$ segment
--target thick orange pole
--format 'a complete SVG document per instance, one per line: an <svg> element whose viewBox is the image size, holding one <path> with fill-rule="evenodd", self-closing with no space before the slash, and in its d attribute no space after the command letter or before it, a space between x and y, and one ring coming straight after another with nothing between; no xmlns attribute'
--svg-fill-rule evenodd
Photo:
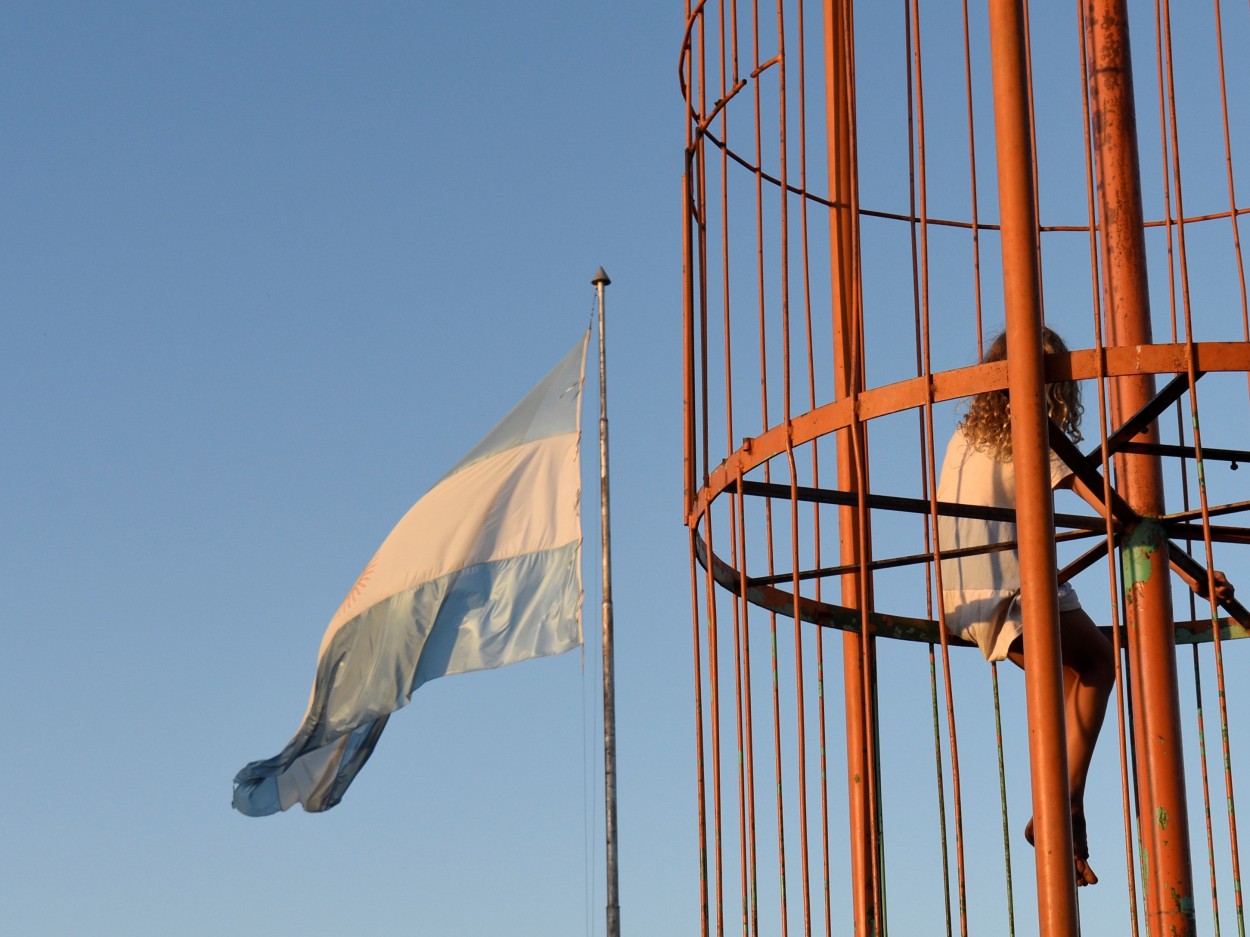
<svg viewBox="0 0 1250 937"><path fill-rule="evenodd" d="M1008 370L1020 567L1033 809L1036 854L1039 932L1048 937L1076 937L1079 927L1076 901L1064 720L1062 667L1058 629L1057 576L1049 466L1048 425L1041 332L1042 327L1037 242L1038 230L1033 197L1033 161L1028 111L1023 8L1019 0L990 0L989 6L1008 357Z"/></svg>
<svg viewBox="0 0 1250 937"><path fill-rule="evenodd" d="M853 89L850 80L853 44L847 0L828 0L824 5L824 26L829 192L834 205L830 217L835 393L838 400L855 395L863 389L863 377L858 366L861 310L857 282L856 244ZM875 820L875 760L872 749L874 652L872 636L846 632L843 638L844 695L846 730L849 824L854 932L858 937L873 937L880 932L881 899L877 879ZM862 560L865 538L857 508L849 505L838 510L841 564L857 564ZM844 491L858 490L863 462L857 461L853 431L844 429L836 434L838 485ZM857 573L842 576L841 602L848 607L861 607L867 585Z"/></svg>
<svg viewBox="0 0 1250 937"><path fill-rule="evenodd" d="M1117 488L1131 508L1144 519L1125 535L1122 556L1127 603L1128 651L1133 678L1139 817L1148 932L1154 935L1190 935L1194 933L1193 890L1183 766L1167 542L1156 519L1165 513L1162 473L1157 456L1123 455L1116 457ZM1108 345L1132 346L1152 343L1127 13L1125 0L1088 0L1089 63L1098 190L1098 213L1102 252L1104 311ZM1156 395L1153 374L1116 378L1111 397L1113 422L1121 423ZM1158 442L1158 429L1153 425L1133 441Z"/></svg>

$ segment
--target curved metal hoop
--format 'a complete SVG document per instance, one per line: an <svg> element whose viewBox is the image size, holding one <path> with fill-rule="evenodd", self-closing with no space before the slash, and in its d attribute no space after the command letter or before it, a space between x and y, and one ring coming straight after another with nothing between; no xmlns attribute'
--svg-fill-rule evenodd
<svg viewBox="0 0 1250 937"><path fill-rule="evenodd" d="M812 489L745 481L744 474L793 447L861 421L922 406L928 392L932 401L942 401L1006 387L1006 363L996 362L935 374L930 382L920 377L879 388L819 408L745 441L711 475L699 491L689 523L693 530L718 496L737 493L775 499L854 506L863 501L869 508L928 514L932 507L927 500L883 496L832 489ZM1194 373L1250 371L1250 343L1216 343L1210 342L1077 351L1047 356L1047 378L1054 381L1090 379L1144 373L1177 375L1152 402L1107 440L1107 454L1139 448L1128 441L1189 389L1191 354ZM866 626L875 636L935 644L942 640L936 620L855 609L802 596L781 585L853 572L859 567L834 567L751 578L707 549L705 541L696 534L696 556L721 587L763 609L820 626L858 633ZM1221 641L1250 636L1250 613L1238 602L1228 602L1229 618L1175 622L1177 644L1213 642L1217 626ZM1059 541L1091 536L1105 529L1104 517L1056 514L1056 524L1068 529L1056 536ZM1193 541L1203 539L1190 510L1159 519L1168 538ZM1014 520L1014 512L938 503L938 513ZM1232 526L1209 528L1213 541L1250 543L1250 530ZM932 552L869 562L867 567L877 569L933 561ZM1177 552L1177 572L1193 586L1205 579L1205 571ZM1097 547L1060 572L1062 582L1104 555ZM1206 449L1202 458L1250 462L1250 452ZM1088 472L1102 461L1101 448L1085 456L1074 450L1065 454L1069 462L1082 461ZM1246 510L1250 501L1210 508L1208 516ZM1192 448L1159 445L1160 455L1194 456ZM954 646L972 646L949 635L946 642ZM1010 542L996 545L997 550L1013 548Z"/></svg>

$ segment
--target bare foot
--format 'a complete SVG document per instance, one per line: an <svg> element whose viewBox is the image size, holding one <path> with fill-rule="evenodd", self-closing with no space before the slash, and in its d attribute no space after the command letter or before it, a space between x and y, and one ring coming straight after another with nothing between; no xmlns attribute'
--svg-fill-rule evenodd
<svg viewBox="0 0 1250 937"><path fill-rule="evenodd" d="M1075 873L1077 885L1081 886L1097 884L1098 879L1088 862L1089 853L1087 837L1086 819L1083 812L1073 812L1072 817Z"/></svg>
<svg viewBox="0 0 1250 937"><path fill-rule="evenodd" d="M1097 884L1098 879L1089 864L1088 859L1089 855L1087 838L1086 821L1083 813L1075 812L1072 816L1072 824L1074 855L1074 871L1076 884L1080 887ZM1034 845L1034 833L1033 820L1029 819L1024 832L1026 840L1030 845Z"/></svg>

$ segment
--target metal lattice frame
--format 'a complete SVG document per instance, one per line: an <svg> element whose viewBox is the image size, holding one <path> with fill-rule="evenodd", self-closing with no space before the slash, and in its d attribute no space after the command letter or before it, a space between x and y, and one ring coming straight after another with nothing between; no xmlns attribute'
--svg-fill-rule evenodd
<svg viewBox="0 0 1250 937"><path fill-rule="evenodd" d="M988 16L904 2L884 28L878 8L831 0L818 9L783 0L768 8L725 1L690 5L679 68L688 114L684 185L686 504L691 550L704 932L763 931L833 932L835 867L848 870L856 934L886 930L886 881L878 686L883 637L930 644L935 732L944 695L949 764L938 761L944 864L953 847L960 933L968 931L962 808L951 657L961 643L944 632L933 598L941 547L930 535L939 514L1015 519L1024 583L1062 581L1101 563L1113 595L1126 588L1125 621L1114 602L1107 631L1115 640L1129 914L1136 933L1140 910L1151 931L1194 928L1177 692L1176 644L1211 644L1221 707L1225 698L1221 641L1246 636L1250 615L1238 602L1173 623L1171 576L1199 594L1213 592L1216 544L1245 546L1244 500L1211 498L1203 467L1250 459L1231 426L1204 446L1205 381L1250 372L1250 333L1234 174L1240 162L1228 114L1250 111L1250 102L1231 100L1225 55L1228 15L1215 3L1213 33L1196 53L1217 64L1227 201L1186 216L1176 61L1186 61L1167 2L1155 5L1156 114L1161 152L1148 184L1161 190L1162 219L1144 220L1126 4L1093 0L1065 14L1072 33L1060 38L1058 9L1033 10L1015 0L990 0ZM1038 917L1045 933L1077 932L1062 758L1062 704L1057 643L1036 629L1027 642L1034 812L1039 840ZM950 402L1004 387L1011 393L1016 424L1017 513L939 503L934 492L935 442ZM831 834L825 633L840 630L849 833L844 848ZM1098 445L1084 454L1047 424L1040 400L1046 382L1080 380L1097 392ZM1071 326L1049 303L1074 304L1067 278L1086 281L1088 348L1043 357L1039 338L1043 318ZM984 321L998 309L1008 325L1009 361L961 367L940 366L948 329L980 349ZM889 79L876 57L881 48L893 54L906 162L880 140L885 124L857 66ZM1052 447L1100 502L1098 513L1054 513L1042 469ZM1079 153L1059 185L1045 184L1049 120L1064 121ZM873 480L891 474L897 426L915 427L910 491L886 494ZM1190 278L1199 267L1233 299L1225 309L1198 308ZM1051 590L1035 589L1026 608L1026 629L1057 619ZM923 583L911 595L880 591L880 578L908 569ZM1052 118L1047 93L1067 73L1076 104ZM767 618L768 678L751 671L761 615ZM929 206L957 188L967 196L966 213L931 213ZM901 245L909 276L882 276L882 258ZM1217 226L1225 231L1221 267L1186 242L1210 246ZM1241 916L1235 813L1229 813L1237 921ZM1053 543L1092 542L1057 568ZM1222 712L1226 797L1233 802L1226 712ZM1167 291L1169 316L1151 315L1149 288ZM1119 553L1139 572L1123 584L1108 558ZM1132 814L1137 813L1142 894L1136 894ZM947 784L952 790L954 845L945 843ZM983 170L985 139L997 149L989 187ZM1153 320L1170 323L1170 342L1153 342ZM1176 412L1176 442L1163 443L1160 427ZM954 929L948 868L944 873L948 933ZM756 811L769 788L777 793L767 820ZM962 143L948 130L956 115L966 121ZM1213 911L1217 874L1208 819ZM1172 816L1166 836L1146 815ZM949 294L966 302L967 315L950 311ZM738 767L725 779L726 748ZM1041 223L1073 209L1063 225Z"/></svg>

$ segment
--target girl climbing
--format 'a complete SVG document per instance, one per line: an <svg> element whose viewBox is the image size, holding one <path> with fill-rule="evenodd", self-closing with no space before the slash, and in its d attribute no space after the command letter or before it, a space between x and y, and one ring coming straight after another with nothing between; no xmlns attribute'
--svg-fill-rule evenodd
<svg viewBox="0 0 1250 937"><path fill-rule="evenodd" d="M1098 882L1089 862L1083 797L1089 768L1115 679L1114 648L1084 611L1074 589L1065 582L1057 586L1065 705L1066 741L1076 883L1081 886ZM945 626L953 633L976 644L989 662L1008 659L1023 669L1023 625L1020 600L1021 584L1018 555L1014 548L947 559L941 565ZM1007 390L976 394L949 443L942 466L937 496L939 501L1012 509L1016 506L1011 436L1011 415ZM1013 522L940 516L939 542L943 552L1017 540ZM1074 442L1080 440L1081 404L1079 386L1067 380L1047 386L1048 415ZM1050 465L1051 488L1073 487L1074 476L1052 451ZM1054 331L1044 328L1042 341L1045 353L1066 352L1068 348ZM988 362L1006 359L1006 333L994 339L983 359ZM1032 844L1032 820L1024 833Z"/></svg>

